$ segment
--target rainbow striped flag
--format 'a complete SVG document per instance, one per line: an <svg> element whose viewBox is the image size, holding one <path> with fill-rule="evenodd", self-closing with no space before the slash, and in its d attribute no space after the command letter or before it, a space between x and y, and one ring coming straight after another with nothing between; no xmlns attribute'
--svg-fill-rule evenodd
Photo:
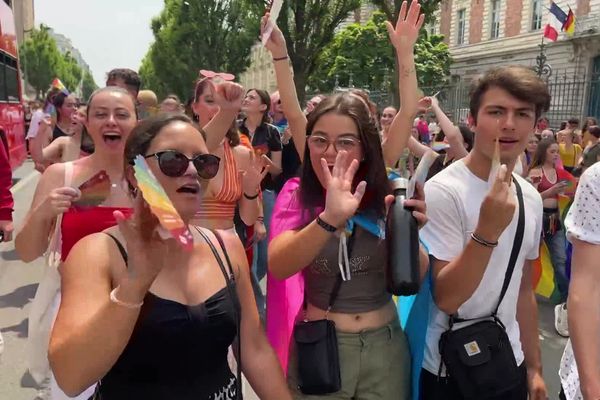
<svg viewBox="0 0 600 400"><path fill-rule="evenodd" d="M536 293L548 299L553 302L558 303L561 297L557 287L553 268L548 247L542 239L540 247L539 258L534 261L532 270L535 289ZM561 222L564 227L564 221L572 203L572 197L559 195L559 209ZM567 276L570 277L572 247L570 243L566 242L566 268Z"/></svg>

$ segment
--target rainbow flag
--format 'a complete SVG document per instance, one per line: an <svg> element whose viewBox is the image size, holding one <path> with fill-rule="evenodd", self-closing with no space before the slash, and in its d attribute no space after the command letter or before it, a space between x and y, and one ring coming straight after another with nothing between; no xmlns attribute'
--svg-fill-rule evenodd
<svg viewBox="0 0 600 400"><path fill-rule="evenodd" d="M551 261L549 249L542 239L540 247L539 258L534 261L532 270L535 292L553 302L558 303L561 297L556 284L554 269ZM559 198L559 209L561 222L564 227L564 221L572 203L571 197L561 195ZM566 242L566 268L567 276L570 277L572 247L570 243Z"/></svg>
<svg viewBox="0 0 600 400"><path fill-rule="evenodd" d="M59 90L65 94L68 95L69 93L68 89L66 87L59 78L55 78L52 82L51 87Z"/></svg>

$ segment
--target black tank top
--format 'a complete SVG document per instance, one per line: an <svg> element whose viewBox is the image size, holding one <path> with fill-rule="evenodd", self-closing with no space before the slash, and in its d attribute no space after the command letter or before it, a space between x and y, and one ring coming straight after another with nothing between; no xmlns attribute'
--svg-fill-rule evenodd
<svg viewBox="0 0 600 400"><path fill-rule="evenodd" d="M86 154L89 155L93 154L95 150L95 146L93 141L91 137L87 132L86 128L84 126L82 133L81 139L80 150L81 152Z"/></svg>
<svg viewBox="0 0 600 400"><path fill-rule="evenodd" d="M236 399L238 390L237 379L230 369L227 358L229 346L233 343L237 333L237 313L240 308L231 267L227 256L230 271L226 271L217 252L213 249L226 280L226 286L199 305L189 306L148 293L145 297L143 305L130 340L119 358L99 384L95 398L103 400L128 400L133 399L156 400L188 400ZM127 265L127 255L121 243L114 238ZM225 255L225 248L221 239L217 236ZM202 233L211 246L210 239Z"/></svg>
<svg viewBox="0 0 600 400"><path fill-rule="evenodd" d="M53 141L60 137L67 136L68 136L58 125L58 123L54 126L52 140Z"/></svg>

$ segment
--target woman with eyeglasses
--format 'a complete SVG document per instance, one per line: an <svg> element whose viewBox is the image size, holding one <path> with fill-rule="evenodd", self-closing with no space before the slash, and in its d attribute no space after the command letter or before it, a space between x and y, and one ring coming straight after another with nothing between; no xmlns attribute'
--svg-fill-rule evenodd
<svg viewBox="0 0 600 400"><path fill-rule="evenodd" d="M278 197L273 215L269 259L267 333L288 375L288 383L295 399L410 399L410 355L406 338L400 326L397 310L390 294L386 291L385 268L387 257L387 243L381 227L393 198L387 176L379 133L368 103L359 95L352 93L336 94L325 99L303 120L297 116L299 107L287 61L287 48L281 31L275 26L267 45L272 54L284 107L295 139L305 137L303 141L295 142L305 157L300 178L288 181ZM292 328L297 320L318 321L326 318L334 322L338 345L341 388L338 392L322 391L317 397L304 393L300 387L305 377L300 376L298 360L301 352L292 340ZM388 26L390 38L398 53L400 64L400 85L416 88L416 77L412 52L423 18L417 1L412 3L410 11L404 1L396 27ZM424 199L420 196L404 203L415 208L413 214L421 227L426 222ZM401 110L399 114L408 126L398 137L387 141L407 142L414 113ZM423 277L428 267L428 254L421 247L419 263ZM399 124L398 115L392 124Z"/></svg>
<svg viewBox="0 0 600 400"><path fill-rule="evenodd" d="M182 115L161 115L147 119L134 129L125 147L125 177L134 206L133 217L129 219L119 210L114 213L118 226L87 237L75 245L61 269L62 279L62 301L50 342L49 357L59 385L70 395L75 395L88 386L99 381L95 398L106 400L135 399L237 399L240 392L239 381L230 369L227 360L228 348L238 336L243 372L261 399L290 399L281 370L261 328L253 296L244 250L239 241L215 231L191 227L190 222L198 210L209 180L216 177L221 159L209 153L204 140L189 118ZM158 232L159 224L138 189L132 165L137 156L142 156L193 235L195 244L191 251L186 251L173 239L164 239Z"/></svg>

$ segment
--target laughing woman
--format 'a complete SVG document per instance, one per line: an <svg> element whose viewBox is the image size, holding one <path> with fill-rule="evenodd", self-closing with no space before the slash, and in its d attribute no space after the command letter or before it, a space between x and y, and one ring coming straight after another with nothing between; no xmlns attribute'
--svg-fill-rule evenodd
<svg viewBox="0 0 600 400"><path fill-rule="evenodd" d="M62 301L51 339L49 357L59 385L69 394L75 395L99 380L96 398L104 400L137 399L165 400L169 399L190 400L239 399L239 381L229 368L226 355L230 346L239 335L242 369L261 399L285 400L290 398L281 369L261 327L253 295L244 249L239 241L230 235L221 237L220 232L194 228L195 246L189 253L172 239L163 240L157 232L158 222L143 199L131 165L137 156L142 156L172 202L185 224L189 225L201 202L203 192L219 170L219 158L209 153L202 136L186 116L160 115L146 120L133 131L125 149L126 161L124 173L135 205L133 219L127 220L121 212L114 212L119 226L90 236L76 244L62 268Z"/></svg>

